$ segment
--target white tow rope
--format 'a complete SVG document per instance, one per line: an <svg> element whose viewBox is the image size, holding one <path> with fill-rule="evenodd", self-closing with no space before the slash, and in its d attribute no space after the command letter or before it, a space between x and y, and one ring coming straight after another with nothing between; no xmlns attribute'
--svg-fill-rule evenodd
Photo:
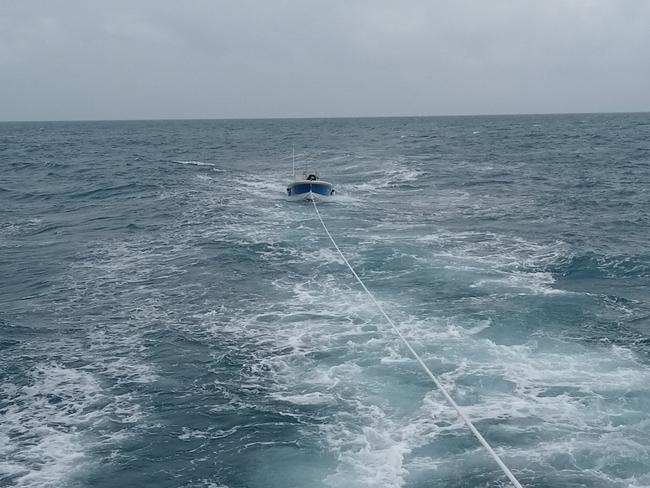
<svg viewBox="0 0 650 488"><path fill-rule="evenodd" d="M496 462L508 478L516 488L522 488L522 486L510 470L465 414L462 411L437 378L430 370L393 321L386 313L381 305L369 290L350 264L340 249L330 233L321 216L315 201L312 199L313 206L324 230L344 262L363 289L399 337L410 352L443 395L447 401L455 410L473 434Z"/></svg>

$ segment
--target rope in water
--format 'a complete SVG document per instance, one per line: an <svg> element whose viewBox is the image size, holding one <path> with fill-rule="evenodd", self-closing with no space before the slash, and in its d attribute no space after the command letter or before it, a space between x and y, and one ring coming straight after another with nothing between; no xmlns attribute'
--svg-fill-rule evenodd
<svg viewBox="0 0 650 488"><path fill-rule="evenodd" d="M312 199L314 208L322 226L333 245L342 259L363 289L377 308L388 322L410 352L443 395L447 401L456 411L458 415L464 422L473 434L496 462L511 482L517 488L522 488L522 486L510 470L490 445L480 433L471 421L462 411L437 378L430 370L393 321L386 313L381 305L375 298L350 264L335 241L322 218L314 199Z"/></svg>

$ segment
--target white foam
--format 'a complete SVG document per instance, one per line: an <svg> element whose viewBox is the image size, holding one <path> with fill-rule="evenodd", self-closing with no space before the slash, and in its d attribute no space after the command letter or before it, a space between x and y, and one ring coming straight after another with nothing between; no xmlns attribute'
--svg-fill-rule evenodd
<svg viewBox="0 0 650 488"><path fill-rule="evenodd" d="M512 272L506 276L480 279L471 284L470 287L484 288L488 288L492 290L502 288L511 288L523 291L519 294L541 294L545 295L560 294L568 294L572 292L552 287L556 280L551 273L545 272ZM449 268L455 269L453 266Z"/></svg>
<svg viewBox="0 0 650 488"><path fill-rule="evenodd" d="M398 487L403 485L406 472L403 466L403 460L410 450L408 442L387 415L378 406L366 405L356 411L362 422L368 421L370 425L361 424L355 428L347 422L343 422L331 424L325 428L328 442L337 455L339 462L335 472L324 480L327 485L337 487L341 486L358 487L376 486L389 487ZM355 430L347 430L351 426Z"/></svg>
<svg viewBox="0 0 650 488"><path fill-rule="evenodd" d="M274 383L282 392L272 393L273 398L301 405L320 404L321 399L337 397L337 411L323 427L322 434L328 447L338 458L337 468L324 480L330 486L403 486L411 472L430 472L433 468L445 470L463 463L473 463L474 450L437 459L428 466L413 464L410 456L414 449L434 449L440 432L465 433L463 426L434 389L428 390L409 415L397 414L398 397L383 396L377 390L374 364L385 365L387 375L395 367L394 375L383 378L393 395L402 395L398 371L408 371L411 360L389 334L373 338L360 343L345 341L357 329L349 323L342 328L338 318L349 314L365 324L372 323L371 314L358 305L361 298L334 281L320 280L326 288L313 289L314 285L295 285L291 309L304 307L317 314L335 301L337 316L330 322L292 321L292 328L274 328L275 345L291 345L282 358L269 358L270 362L283 365L271 369ZM601 403L602 393L611 398L623 383L626 389L647 389L650 377L634 354L624 348L589 349L557 341L558 352L540 348L533 342L520 346L500 345L480 336L480 332L491 326L490 320L457 325L459 318L450 320L412 319L401 324L402 329L430 363L437 357L445 358L441 379L474 421L501 422L497 428L514 438L531 428L547 430L549 436L560 440L541 453L543 462L548 463L572 442L570 437L593 431L608 432L607 419L623 412ZM337 365L309 361L307 354L328 348L340 355ZM298 388L320 387L315 393L294 393ZM598 437L586 443L593 449L603 448ZM630 454L637 448L618 443L617 447ZM517 456L517 451L505 451L505 457ZM517 419L527 422L523 427L513 422ZM390 412L373 402L383 402ZM638 424L634 428L643 432L646 428ZM420 456L420 462L425 465L428 458ZM532 456L533 447L522 456ZM296 336L290 336L300 330L298 345Z"/></svg>
<svg viewBox="0 0 650 488"><path fill-rule="evenodd" d="M103 400L103 392L96 379L89 373L53 364L42 364L32 371L30 384L22 386L7 384L2 385L3 394L10 400L3 412L0 427L0 470L10 473L15 487L57 487L87 461L87 444L82 431L90 424L97 422L102 416L97 404Z"/></svg>
<svg viewBox="0 0 650 488"><path fill-rule="evenodd" d="M289 394L275 393L270 396L278 400L298 405L319 405L332 404L336 402L336 400L334 396L330 394L326 394L319 392L310 392L312 393L298 394Z"/></svg>
<svg viewBox="0 0 650 488"><path fill-rule="evenodd" d="M216 166L212 163L210 163L193 160L175 160L171 162L184 165L201 166L209 166L211 167Z"/></svg>
<svg viewBox="0 0 650 488"><path fill-rule="evenodd" d="M505 288L518 289L525 293L538 294L559 294L568 292L554 287L555 279L552 273L544 270L566 257L569 253L568 246L559 240L548 244L539 244L520 238L492 233L464 232L451 234L442 232L438 234L430 234L417 239L423 243L430 243L432 249L429 259L430 263L447 269L467 272L467 278L471 280L470 287L490 288L494 289Z"/></svg>

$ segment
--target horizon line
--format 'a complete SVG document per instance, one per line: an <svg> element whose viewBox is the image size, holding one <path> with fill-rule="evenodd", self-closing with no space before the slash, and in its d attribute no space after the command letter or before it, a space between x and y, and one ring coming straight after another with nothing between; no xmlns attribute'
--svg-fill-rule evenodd
<svg viewBox="0 0 650 488"><path fill-rule="evenodd" d="M640 110L638 111L616 111L594 112L549 112L515 113L493 113L459 114L417 115L376 115L354 116L279 116L257 117L172 117L150 118L121 118L55 119L0 120L0 123L47 123L70 122L129 122L184 121L251 121L274 120L300 120L355 119L422 118L480 117L535 116L574 115L605 115L628 114L641 114L650 113L650 110Z"/></svg>

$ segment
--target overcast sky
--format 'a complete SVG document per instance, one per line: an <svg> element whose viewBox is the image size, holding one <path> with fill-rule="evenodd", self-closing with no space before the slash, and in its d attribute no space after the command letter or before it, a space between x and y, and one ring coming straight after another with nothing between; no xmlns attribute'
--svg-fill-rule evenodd
<svg viewBox="0 0 650 488"><path fill-rule="evenodd" d="M0 120L42 120L355 116L638 111L650 111L650 0L322 0L108 0L0 0Z"/></svg>

